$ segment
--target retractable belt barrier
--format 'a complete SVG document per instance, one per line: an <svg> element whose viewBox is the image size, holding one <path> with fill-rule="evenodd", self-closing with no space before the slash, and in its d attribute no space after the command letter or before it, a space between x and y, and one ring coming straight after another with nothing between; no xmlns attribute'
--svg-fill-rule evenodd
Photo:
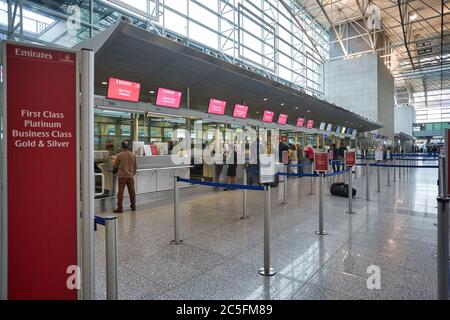
<svg viewBox="0 0 450 320"><path fill-rule="evenodd" d="M117 217L104 217L95 216L95 231L97 227L97 224L101 225L105 227L106 267L106 282L107 300L118 300L118 287L117 264L117 258L118 254L117 243Z"/></svg>
<svg viewBox="0 0 450 320"><path fill-rule="evenodd" d="M170 243L177 245L182 243L183 241L179 239L179 230L180 212L179 182L190 183L188 184L208 186L220 188L243 189L243 208L244 210L242 219L247 219L246 210L247 210L246 201L247 200L246 193L247 190L261 191L265 191L264 210L264 266L258 270L259 274L265 276L272 276L277 272L271 267L270 260L270 225L271 203L270 196L271 186L255 186L243 184L232 184L213 182L209 182L197 180L183 178L176 176L174 178L174 239ZM246 171L244 169L244 183L246 183L247 177Z"/></svg>
<svg viewBox="0 0 450 320"><path fill-rule="evenodd" d="M216 187L221 188L243 189L249 190L264 191L264 187L260 186L245 185L235 184L231 184L214 182L210 182L198 180L182 178L181 177L177 177L177 181L179 182L183 182L195 185L200 185Z"/></svg>

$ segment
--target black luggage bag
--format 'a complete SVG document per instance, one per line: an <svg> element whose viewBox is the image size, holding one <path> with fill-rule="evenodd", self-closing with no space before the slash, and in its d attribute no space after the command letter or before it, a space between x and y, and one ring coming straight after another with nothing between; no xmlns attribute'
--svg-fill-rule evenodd
<svg viewBox="0 0 450 320"><path fill-rule="evenodd" d="M344 197L348 197L348 184L342 183L333 183L330 189L330 192L332 195ZM352 194L354 198L356 195L356 189L352 188Z"/></svg>

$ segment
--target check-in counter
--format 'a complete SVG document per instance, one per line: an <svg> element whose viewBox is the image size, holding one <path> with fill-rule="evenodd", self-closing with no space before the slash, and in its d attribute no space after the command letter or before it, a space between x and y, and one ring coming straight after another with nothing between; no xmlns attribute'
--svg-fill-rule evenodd
<svg viewBox="0 0 450 320"><path fill-rule="evenodd" d="M184 157L167 155L159 156L147 156L137 157L137 163L138 167L135 179L135 185L138 203L143 202L153 201L166 198L171 195L173 188L174 176L186 178L190 178L190 170L192 166L188 157ZM104 194L96 197L96 205L97 209L102 210L113 208L117 194L118 186L118 177L112 175L112 162L109 160L97 164L101 170L104 177ZM180 183L180 188L188 187L188 184ZM124 196L128 196L127 191Z"/></svg>
<svg viewBox="0 0 450 320"><path fill-rule="evenodd" d="M135 180L137 194L163 191L173 189L174 176L178 176L184 178L190 178L190 168L192 167L190 163L190 158L186 157L173 156L169 155L163 155L161 156L146 156L137 158L138 168Z"/></svg>

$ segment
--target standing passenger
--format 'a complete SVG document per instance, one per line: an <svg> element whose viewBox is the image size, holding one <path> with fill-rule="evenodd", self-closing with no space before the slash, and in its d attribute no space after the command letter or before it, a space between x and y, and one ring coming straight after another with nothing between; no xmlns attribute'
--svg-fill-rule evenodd
<svg viewBox="0 0 450 320"><path fill-rule="evenodd" d="M290 147L289 145L289 163L294 166L290 167L290 172L293 173L297 173L297 168L296 166L298 163L297 151L295 145L291 145Z"/></svg>
<svg viewBox="0 0 450 320"><path fill-rule="evenodd" d="M117 170L118 178L117 208L113 213L123 213L123 198L125 186L127 186L128 192L130 197L131 207L131 211L136 211L136 196L134 182L134 176L136 175L137 169L136 157L129 149L129 141L122 141L122 150L117 156L113 167Z"/></svg>
<svg viewBox="0 0 450 320"><path fill-rule="evenodd" d="M296 146L298 162L298 164L303 165L304 163L304 151L302 146L298 143L297 142ZM298 173L303 173L303 168L304 167L300 166L298 168Z"/></svg>

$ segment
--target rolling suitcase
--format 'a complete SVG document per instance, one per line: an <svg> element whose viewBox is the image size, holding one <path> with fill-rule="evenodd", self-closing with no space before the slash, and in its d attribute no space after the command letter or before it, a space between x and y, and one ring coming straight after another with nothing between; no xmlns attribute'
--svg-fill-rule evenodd
<svg viewBox="0 0 450 320"><path fill-rule="evenodd" d="M344 197L348 197L348 184L340 183L333 183L330 189L330 192L332 195ZM356 189L352 188L352 196L355 197L356 193Z"/></svg>

